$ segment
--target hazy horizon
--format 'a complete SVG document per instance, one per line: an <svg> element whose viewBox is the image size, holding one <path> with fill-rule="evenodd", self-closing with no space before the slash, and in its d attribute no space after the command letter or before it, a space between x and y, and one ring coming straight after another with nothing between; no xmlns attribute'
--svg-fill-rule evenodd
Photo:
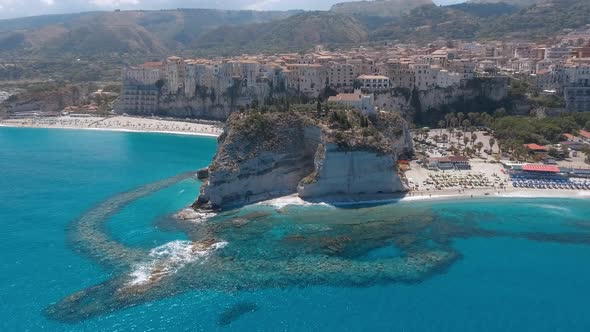
<svg viewBox="0 0 590 332"><path fill-rule="evenodd" d="M155 10L164 9L187 8L228 9L239 10L289 10L293 9L314 10L328 10L334 3L349 2L344 0L260 0L185 0L0 0L0 19L6 19L53 14L63 14L102 10ZM440 5L444 5L465 2L465 0L433 0Z"/></svg>

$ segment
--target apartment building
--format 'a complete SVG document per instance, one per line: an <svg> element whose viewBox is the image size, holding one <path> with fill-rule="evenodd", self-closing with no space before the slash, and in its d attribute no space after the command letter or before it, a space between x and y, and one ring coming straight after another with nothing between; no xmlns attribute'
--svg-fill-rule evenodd
<svg viewBox="0 0 590 332"><path fill-rule="evenodd" d="M333 62L328 65L328 77L329 85L334 88L341 88L352 87L354 82L355 78L359 76L360 71L358 67L352 64L346 63L335 63Z"/></svg>
<svg viewBox="0 0 590 332"><path fill-rule="evenodd" d="M123 68L122 73L122 79L125 84L138 85L148 85L155 84L159 80L163 78L163 64L160 62L147 62L142 65L134 67Z"/></svg>
<svg viewBox="0 0 590 332"><path fill-rule="evenodd" d="M391 88L391 84L389 78L390 77L378 75L361 75L356 78L359 82L360 86L363 90L376 91L383 90L387 90Z"/></svg>

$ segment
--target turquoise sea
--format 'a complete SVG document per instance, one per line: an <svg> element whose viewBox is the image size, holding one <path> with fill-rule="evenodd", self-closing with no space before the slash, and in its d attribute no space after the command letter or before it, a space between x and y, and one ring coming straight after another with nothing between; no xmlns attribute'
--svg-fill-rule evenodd
<svg viewBox="0 0 590 332"><path fill-rule="evenodd" d="M0 331L456 331L590 331L590 273L590 205L588 201L560 199L501 199L400 203L346 207L322 205L290 206L256 205L221 214L208 220L178 221L170 216L191 203L197 196L200 184L191 172L210 163L217 142L212 138L155 134L0 128Z"/></svg>

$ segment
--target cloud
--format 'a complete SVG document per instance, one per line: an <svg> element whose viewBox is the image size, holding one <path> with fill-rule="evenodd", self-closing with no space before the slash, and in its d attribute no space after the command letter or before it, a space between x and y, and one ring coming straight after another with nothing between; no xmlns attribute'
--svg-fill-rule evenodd
<svg viewBox="0 0 590 332"><path fill-rule="evenodd" d="M263 10L267 8L269 6L275 4L280 3L281 0L260 0L262 1L257 1L247 6L246 8L252 10Z"/></svg>
<svg viewBox="0 0 590 332"><path fill-rule="evenodd" d="M117 7L129 5L139 5L141 1L137 0L91 0L90 2L96 5L96 6L107 7Z"/></svg>
<svg viewBox="0 0 590 332"><path fill-rule="evenodd" d="M41 2L48 6L51 6L55 4L55 1L53 0L41 0Z"/></svg>

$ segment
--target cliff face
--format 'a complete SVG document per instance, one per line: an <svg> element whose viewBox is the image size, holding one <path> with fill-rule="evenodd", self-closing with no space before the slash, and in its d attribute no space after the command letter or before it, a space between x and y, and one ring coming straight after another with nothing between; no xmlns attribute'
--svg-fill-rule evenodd
<svg viewBox="0 0 590 332"><path fill-rule="evenodd" d="M243 205L295 192L299 181L313 170L313 157L320 139L320 129L307 117L295 114L247 114L233 113L228 120L225 133L220 137L218 150L210 167L210 178L202 188L201 193L194 207L203 208L218 208Z"/></svg>
<svg viewBox="0 0 590 332"><path fill-rule="evenodd" d="M82 105L88 101L88 94L95 88L89 84L79 84L77 85L68 85L60 86L58 85L35 89L14 95L13 98L5 100L2 104L9 113L33 111L48 112L57 112L61 111L68 106L77 106Z"/></svg>
<svg viewBox="0 0 590 332"><path fill-rule="evenodd" d="M508 82L506 78L495 78L475 79L464 82L459 86L454 86L447 88L440 88L423 91L404 91L392 90L391 92L378 94L375 95L375 105L386 108L397 109L407 113L415 112L417 107L422 112L426 112L433 109L439 109L443 106L452 104L457 102L473 100L477 98L485 98L493 101L498 102L504 99L508 96ZM416 94L413 101L412 93Z"/></svg>
<svg viewBox="0 0 590 332"><path fill-rule="evenodd" d="M229 118L224 135L220 137L218 151L210 167L210 179L203 186L194 208L219 209L247 204L295 193L306 199L330 196L389 194L407 190L396 170L396 164L399 157L414 154L408 126L402 118L392 113L378 115L370 120L356 112L341 112L319 119L296 113L271 113L267 114L245 113L234 113Z"/></svg>
<svg viewBox="0 0 590 332"><path fill-rule="evenodd" d="M311 178L303 180L298 187L298 195L303 198L313 198L331 196L354 196L380 194L388 194L407 191L407 187L403 184L399 175L395 172L396 166L396 158L390 154L380 154L370 151L343 151L335 144L331 143L321 147L323 151L316 156L314 173Z"/></svg>

